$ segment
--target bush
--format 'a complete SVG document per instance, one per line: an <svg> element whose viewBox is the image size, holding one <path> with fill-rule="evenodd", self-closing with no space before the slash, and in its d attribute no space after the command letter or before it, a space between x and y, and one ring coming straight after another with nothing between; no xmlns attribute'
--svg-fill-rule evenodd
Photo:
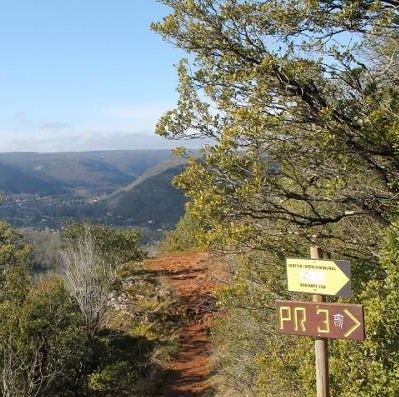
<svg viewBox="0 0 399 397"><path fill-rule="evenodd" d="M344 397L395 397L399 395L399 359L398 355L399 347L399 221L387 229L381 245L380 271L383 276L379 279L372 279L365 283L356 296L356 300L365 305L366 342L362 343L356 343L344 341L337 341L332 344L332 357L331 361L332 381L332 387L337 391L337 395Z"/></svg>
<svg viewBox="0 0 399 397"><path fill-rule="evenodd" d="M177 224L174 230L165 233L164 239L161 247L162 251L167 252L180 252L190 250L204 248L200 241L198 237L198 232L202 229L199 221L193 217L186 213L180 220Z"/></svg>
<svg viewBox="0 0 399 397"><path fill-rule="evenodd" d="M25 290L30 291L21 299L16 300L8 298L3 300L0 306L2 321L0 329L0 354L3 358L0 364L2 376L1 388L4 396L22 396L26 397L35 396L73 396L82 389L84 381L83 370L87 354L87 342L84 331L82 320L75 305L69 297L60 279L44 278L37 287L25 285ZM25 283L30 282L25 278Z"/></svg>

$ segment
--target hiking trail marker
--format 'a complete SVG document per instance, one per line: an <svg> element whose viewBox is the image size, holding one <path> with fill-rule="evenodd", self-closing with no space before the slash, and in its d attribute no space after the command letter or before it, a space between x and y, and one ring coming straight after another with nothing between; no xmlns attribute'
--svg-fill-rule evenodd
<svg viewBox="0 0 399 397"><path fill-rule="evenodd" d="M310 259L302 259L288 258L286 262L288 286L288 291L312 294L312 302L290 301L276 300L277 328L279 333L300 336L315 336L316 380L317 397L330 397L328 358L328 339L341 339L363 341L365 337L363 305L351 304L326 303L326 295L344 297L351 297L351 270L349 261L323 259L323 253L317 245L311 245L310 250Z"/></svg>
<svg viewBox="0 0 399 397"><path fill-rule="evenodd" d="M342 339L363 341L365 337L364 332L364 314L362 305L354 304L320 303L312 302L290 301L276 301L276 305L278 320L278 329L280 333L301 336L307 336L320 337L332 339Z"/></svg>
<svg viewBox="0 0 399 397"><path fill-rule="evenodd" d="M351 296L351 269L349 261L339 260L299 259L288 258L286 261L288 285L288 291L297 292L336 296L347 297Z"/></svg>

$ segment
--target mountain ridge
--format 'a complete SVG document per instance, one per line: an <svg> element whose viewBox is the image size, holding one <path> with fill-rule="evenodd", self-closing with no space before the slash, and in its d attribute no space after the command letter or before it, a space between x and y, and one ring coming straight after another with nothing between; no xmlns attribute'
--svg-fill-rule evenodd
<svg viewBox="0 0 399 397"><path fill-rule="evenodd" d="M118 188L122 185L130 183L148 169L162 162L173 159L173 155L170 150L117 150L113 151L69 152L54 153L19 152L0 153L0 165L15 167L20 171L32 176L33 181L49 179L55 184L62 185L66 188L75 189L86 189L98 192L108 193ZM0 179L0 189L6 193L8 186L2 185Z"/></svg>
<svg viewBox="0 0 399 397"><path fill-rule="evenodd" d="M138 226L155 230L165 230L173 227L183 213L185 198L171 183L173 177L183 170L186 161L175 157L170 150L126 150L122 151L103 151L51 153L24 152L0 153L0 190L6 199L4 204L0 207L0 216L18 227L45 228L58 229L69 220L77 220L90 219L99 222L123 226Z"/></svg>

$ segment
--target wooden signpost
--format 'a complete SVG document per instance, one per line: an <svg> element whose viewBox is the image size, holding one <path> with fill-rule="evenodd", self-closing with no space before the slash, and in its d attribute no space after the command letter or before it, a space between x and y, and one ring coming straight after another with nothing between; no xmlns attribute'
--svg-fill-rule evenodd
<svg viewBox="0 0 399 397"><path fill-rule="evenodd" d="M330 397L329 384L328 353L328 339L342 339L362 341L365 337L363 305L349 304L325 303L325 295L347 297L351 296L351 270L349 261L333 260L324 260L320 249L316 246L310 246L310 259L301 259L289 258L286 263L287 269L288 290L294 292L311 293L313 302L289 301L276 300L278 329L279 333L300 336L310 336L315 337L316 372L316 379L317 397Z"/></svg>

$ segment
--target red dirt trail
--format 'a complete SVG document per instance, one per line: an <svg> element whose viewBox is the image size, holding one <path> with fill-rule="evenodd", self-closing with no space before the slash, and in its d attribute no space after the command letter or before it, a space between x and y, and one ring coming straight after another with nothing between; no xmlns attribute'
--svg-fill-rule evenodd
<svg viewBox="0 0 399 397"><path fill-rule="evenodd" d="M163 390L160 390L159 397L202 397L211 388L208 379L212 369L212 350L208 335L211 322L214 315L210 311L210 293L216 285L209 275L206 264L207 254L199 252L189 252L187 253L166 255L146 261L146 268L160 276L178 296L189 320L182 330L179 343L179 350L166 369L170 375L166 381Z"/></svg>

